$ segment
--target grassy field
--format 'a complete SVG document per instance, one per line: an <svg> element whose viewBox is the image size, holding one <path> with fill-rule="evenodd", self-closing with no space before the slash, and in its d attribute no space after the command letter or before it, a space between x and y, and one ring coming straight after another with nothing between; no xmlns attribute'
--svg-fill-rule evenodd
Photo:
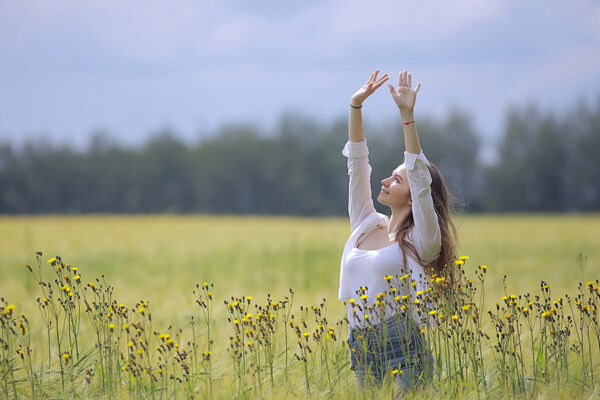
<svg viewBox="0 0 600 400"><path fill-rule="evenodd" d="M78 267L85 282L103 274L108 282L115 287L114 298L131 306L141 299L150 303L155 326L185 326L190 315L199 313L192 291L196 283L214 283L215 310L214 315L217 335L227 335L223 298L252 295L260 304L269 292L274 299L285 297L289 288L294 288L297 304L318 304L324 296L328 302L328 317L335 321L346 315L343 303L337 300L340 255L349 231L348 219L327 219L214 216L124 216L97 215L91 216L0 217L0 296L30 317L32 336L43 334L35 299L40 296L40 289L24 265L35 263L35 251L43 251L43 260L59 255L65 262ZM577 283L600 278L600 215L546 216L519 215L485 216L459 216L456 221L460 240L460 255L468 255L467 271L483 264L487 265L486 305L493 306L504 294L501 278L506 274L510 293L538 293L541 279L549 283L555 296L576 293ZM349 368L346 372L348 382L353 382Z"/></svg>

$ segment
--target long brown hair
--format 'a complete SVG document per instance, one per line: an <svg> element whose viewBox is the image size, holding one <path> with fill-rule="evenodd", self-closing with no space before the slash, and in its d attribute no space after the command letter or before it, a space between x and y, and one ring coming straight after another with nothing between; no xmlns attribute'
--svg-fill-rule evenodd
<svg viewBox="0 0 600 400"><path fill-rule="evenodd" d="M451 282L455 282L454 266L454 261L456 257L457 235L455 226L451 219L451 206L454 202L454 198L449 190L439 169L432 163L428 167L432 180L430 187L434 206L437 215L441 233L441 240L442 244L440 253L437 259L430 264L426 265L416 250L413 244L407 240L407 235L414 225L414 220L411 212L400 227L396 235L396 240L403 252L404 264L406 266L406 254L410 254L418 261L420 265L424 265L426 270L430 275L437 274L437 276L446 276Z"/></svg>

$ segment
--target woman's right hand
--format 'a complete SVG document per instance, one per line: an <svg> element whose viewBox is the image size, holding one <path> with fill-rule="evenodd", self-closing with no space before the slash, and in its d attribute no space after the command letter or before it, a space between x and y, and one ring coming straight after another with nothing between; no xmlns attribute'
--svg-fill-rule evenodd
<svg viewBox="0 0 600 400"><path fill-rule="evenodd" d="M367 82L354 94L351 99L351 104L356 107L360 107L365 100L377 89L386 82L389 78L387 73L382 76L378 81L377 76L380 70L376 70L371 76Z"/></svg>

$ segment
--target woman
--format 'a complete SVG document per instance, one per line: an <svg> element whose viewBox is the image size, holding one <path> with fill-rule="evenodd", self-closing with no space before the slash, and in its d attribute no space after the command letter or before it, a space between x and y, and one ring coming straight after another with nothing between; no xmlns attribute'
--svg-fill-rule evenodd
<svg viewBox="0 0 600 400"><path fill-rule="evenodd" d="M377 200L391 209L391 218L376 212L371 198L370 179L371 168L368 159L368 150L363 131L361 109L363 103L371 94L388 80L387 73L377 81L378 69L361 88L351 97L348 138L342 153L348 158L349 190L349 214L352 233L345 246L341 263L339 298L347 301L348 311L350 356L357 381L361 387L368 381L379 383L387 376L392 376L404 391L425 380L433 362L419 324L430 321L422 307L429 291L427 284L433 274L448 276L451 281L456 238L456 232L450 218L450 194L439 170L427 160L420 147L413 111L420 83L413 90L411 75L405 70L399 74L398 90L388 83L390 91L402 117L405 143L405 163L397 167L390 176L382 180Z"/></svg>

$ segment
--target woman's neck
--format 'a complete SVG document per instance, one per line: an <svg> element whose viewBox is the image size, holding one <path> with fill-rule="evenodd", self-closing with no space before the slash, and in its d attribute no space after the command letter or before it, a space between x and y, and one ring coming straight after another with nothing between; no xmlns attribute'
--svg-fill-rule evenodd
<svg viewBox="0 0 600 400"><path fill-rule="evenodd" d="M403 224L406 219L411 212L411 208L412 207L408 206L401 209L395 209L397 210L392 209L392 214L389 221L388 228L388 235L396 233Z"/></svg>

